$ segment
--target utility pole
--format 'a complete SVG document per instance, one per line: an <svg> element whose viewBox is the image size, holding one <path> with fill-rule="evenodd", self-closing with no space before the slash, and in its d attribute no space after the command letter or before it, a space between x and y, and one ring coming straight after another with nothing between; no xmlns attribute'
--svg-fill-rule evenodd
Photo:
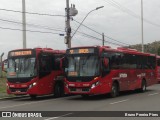
<svg viewBox="0 0 160 120"><path fill-rule="evenodd" d="M141 28L142 40L142 52L144 52L144 44L143 31L143 0L141 0Z"/></svg>
<svg viewBox="0 0 160 120"><path fill-rule="evenodd" d="M0 70L0 77L2 78L3 77L2 70L3 66L2 61L3 63L3 57L4 53L2 53L0 57L0 65L1 63Z"/></svg>
<svg viewBox="0 0 160 120"><path fill-rule="evenodd" d="M66 27L65 32L66 30L65 43L67 44L67 48L71 48L71 32L70 19L70 11L69 4L69 0L66 0L66 10L65 8L66 14L66 22L65 20L66 24Z"/></svg>
<svg viewBox="0 0 160 120"><path fill-rule="evenodd" d="M22 19L23 27L22 25L23 35L23 49L27 48L26 47L26 17L25 4L25 0L22 0Z"/></svg>
<svg viewBox="0 0 160 120"><path fill-rule="evenodd" d="M104 33L102 33L102 46L104 46L104 41L105 41L104 37Z"/></svg>

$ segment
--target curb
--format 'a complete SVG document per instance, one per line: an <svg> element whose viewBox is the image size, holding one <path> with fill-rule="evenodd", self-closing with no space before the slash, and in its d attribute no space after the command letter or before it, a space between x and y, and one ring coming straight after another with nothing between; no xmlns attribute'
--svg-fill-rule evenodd
<svg viewBox="0 0 160 120"><path fill-rule="evenodd" d="M28 96L15 96L13 97L4 97L0 98L0 100L11 99L13 99L24 98Z"/></svg>

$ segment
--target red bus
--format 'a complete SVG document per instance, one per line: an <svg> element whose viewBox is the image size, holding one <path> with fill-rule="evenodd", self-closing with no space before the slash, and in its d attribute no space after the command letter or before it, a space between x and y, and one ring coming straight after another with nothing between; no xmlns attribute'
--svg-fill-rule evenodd
<svg viewBox="0 0 160 120"><path fill-rule="evenodd" d="M63 84L64 78L64 73L62 69L61 68L61 58L65 56L65 51L58 50L54 50L50 48L36 48L34 49L23 49L13 50L8 53L8 58L7 79L7 90L8 94L22 95L26 95L26 94L30 95L31 98L36 98L37 95L41 95L54 94L54 96L59 97L63 95L64 91L64 82Z"/></svg>
<svg viewBox="0 0 160 120"><path fill-rule="evenodd" d="M157 81L160 82L160 56L157 56L157 62L156 71Z"/></svg>
<svg viewBox="0 0 160 120"><path fill-rule="evenodd" d="M91 46L89 47L77 47L69 49L66 52L65 83L65 92L68 94L78 94L84 96L102 94L110 93L111 97L116 97L119 93L120 91L133 90L145 91L147 86L153 85L153 84L157 83L155 72L156 68L156 55L146 53L142 53L132 49L122 48L113 49L108 46L101 46L103 47L97 46Z"/></svg>

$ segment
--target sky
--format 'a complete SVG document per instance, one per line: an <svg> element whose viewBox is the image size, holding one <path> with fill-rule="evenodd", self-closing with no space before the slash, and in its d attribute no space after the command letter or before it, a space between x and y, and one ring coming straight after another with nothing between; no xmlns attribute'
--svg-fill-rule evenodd
<svg viewBox="0 0 160 120"><path fill-rule="evenodd" d="M92 31L83 26L82 25L72 39L72 47L81 46L86 46L101 45L102 43L101 39L102 37L100 33L104 33L106 37L105 38L105 45L114 47L123 46L127 44L132 45L137 44L141 44L142 41L141 36L141 0L69 0L70 4L75 4L78 14L73 17L74 21L71 21L72 35L74 31L79 25L76 21L81 22L88 13L95 8L101 6L105 7L95 11L94 11L88 15L83 24L97 32ZM26 20L27 24L33 24L31 25L27 25L27 30L35 31L48 32L50 33L27 32L27 48L44 47L63 50L66 49L66 44L64 44L64 36L58 35L65 33L65 17L56 16L36 15L26 14ZM22 0L0 0L1 4L0 5L0 54L4 52L4 58L6 58L9 51L15 49L19 49L23 47L22 38L22 31L17 30L13 30L3 29L1 28L22 29L22 25L14 23L4 21L4 20L17 22L22 23L22 14L20 13L1 10L4 9L9 10L22 11ZM144 28L144 43L146 44L151 42L160 40L160 0L143 0L143 6ZM65 15L66 0L26 0L26 12L31 12L44 14L57 15ZM93 37L86 37L84 33ZM57 34L50 34L55 33Z"/></svg>

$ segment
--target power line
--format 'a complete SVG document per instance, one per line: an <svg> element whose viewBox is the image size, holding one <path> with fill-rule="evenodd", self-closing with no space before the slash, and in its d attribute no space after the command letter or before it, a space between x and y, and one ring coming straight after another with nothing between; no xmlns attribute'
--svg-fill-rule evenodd
<svg viewBox="0 0 160 120"><path fill-rule="evenodd" d="M57 31L66 32L58 29L57 29L46 26L39 25L35 24L26 23L26 25L33 27L41 28L49 30ZM22 25L24 23L11 20L3 19L0 18L0 22L1 21L12 23L18 24Z"/></svg>
<svg viewBox="0 0 160 120"><path fill-rule="evenodd" d="M87 35L83 34L85 35L81 35L88 38L92 38L98 41L101 41L102 43L102 39L96 37L86 34ZM124 45L112 42L108 41L105 40L104 42L108 43L119 46L124 46Z"/></svg>
<svg viewBox="0 0 160 120"><path fill-rule="evenodd" d="M123 12L124 12L130 15L135 18L140 19L141 19L141 17L129 9L123 6L119 3L113 0L109 1L107 0L103 0L108 3L114 7L122 11ZM157 27L160 27L160 25L152 22L151 21L144 18L142 19L147 23L148 23Z"/></svg>
<svg viewBox="0 0 160 120"><path fill-rule="evenodd" d="M32 24L26 24L34 27L41 27L45 29L58 31L65 32L65 31L55 29L51 28L48 28L48 26L44 26ZM5 19L0 19L0 21L2 21L12 23L23 25L21 24L23 23L19 22ZM76 32L84 35L88 35L88 36L90 35L79 31ZM9 29L13 30L17 30L22 31L21 29L15 29L9 28ZM76 31L74 29L71 30ZM8 29L8 28L4 28L7 29ZM45 31L45 33L46 33L46 32Z"/></svg>
<svg viewBox="0 0 160 120"><path fill-rule="evenodd" d="M55 29L51 28L48 28L48 26L44 26L32 24L26 24L34 27L41 27L45 29L58 31L65 32L65 31ZM21 24L23 23L19 22L5 19L0 19L0 21L2 21L12 23L23 25ZM95 39L95 37L80 31L77 31L77 33L81 34L86 37L93 38L94 37ZM36 31L26 30L30 32L34 32L47 33L51 33L53 32L48 32ZM14 30L23 31L21 29L17 29L7 28L2 28L0 29L5 29ZM76 31L74 29L71 30ZM47 28L46 29L46 27L47 27ZM114 44L115 44L115 43L114 42Z"/></svg>
<svg viewBox="0 0 160 120"><path fill-rule="evenodd" d="M121 5L117 2L113 0L109 1L111 0L103 0L105 1L114 7L122 11L123 12L125 12L134 17L139 18L139 16L137 15L132 11L125 7Z"/></svg>
<svg viewBox="0 0 160 120"><path fill-rule="evenodd" d="M57 34L61 35L60 34L60 33L47 32L41 31L35 31L31 30L27 30L25 31L31 32L44 33ZM0 29L12 30L17 31L22 31L24 30L12 28L0 27Z"/></svg>
<svg viewBox="0 0 160 120"><path fill-rule="evenodd" d="M82 34L82 36L89 38L92 38L99 41L102 41L102 39L96 37L85 33L80 31L77 31L77 33ZM105 42L116 45L121 46L125 46L122 44L120 44L108 41L105 40ZM72 30L76 31L73 29L72 29Z"/></svg>
<svg viewBox="0 0 160 120"><path fill-rule="evenodd" d="M19 13L25 13L35 15L49 16L54 16L65 17L65 15L56 15L43 13L31 12L24 12L15 10L7 9L0 8L1 11L5 11Z"/></svg>
<svg viewBox="0 0 160 120"><path fill-rule="evenodd" d="M92 38L99 41L103 41L101 39L88 34L84 33L80 31L77 31L77 33L83 34L81 35L88 38ZM29 32L45 33L54 34L59 34L60 36L60 33L47 32L41 31L25 30ZM4 29L18 31L22 31L24 30L12 28L0 27L0 29ZM0 19L2 21L14 23L18 24L22 24L22 23L14 21L4 19ZM120 46L124 46L116 43L115 43L107 41L105 41L105 42L116 45ZM74 28L73 30L75 31Z"/></svg>
<svg viewBox="0 0 160 120"><path fill-rule="evenodd" d="M111 40L118 42L122 44L129 45L129 44L122 42L108 36L104 35L105 37ZM92 31L100 35L102 35L102 33L98 32L95 30L83 24L81 25ZM81 23L76 20L74 18L73 21L77 22L79 24Z"/></svg>

